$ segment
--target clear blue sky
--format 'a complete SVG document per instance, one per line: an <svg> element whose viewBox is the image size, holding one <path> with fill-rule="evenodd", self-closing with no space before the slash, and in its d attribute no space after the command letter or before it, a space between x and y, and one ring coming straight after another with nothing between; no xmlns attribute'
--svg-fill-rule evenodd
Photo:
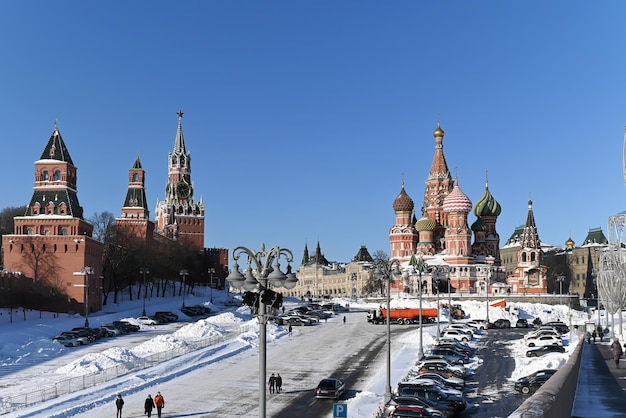
<svg viewBox="0 0 626 418"><path fill-rule="evenodd" d="M560 246L570 236L580 245L590 228L601 227L607 233L607 218L626 209L622 160L626 99L626 3L613 1L429 1L312 1L131 1L86 2L14 1L2 3L0 14L0 121L2 125L2 208L27 204L32 194L34 165L53 129L55 118L78 170L79 199L87 217L106 210L119 217L126 190L128 171L138 154L146 171L151 218L158 198L163 198L167 176L167 154L173 147L179 110L184 111L183 127L187 147L191 152L196 198L203 197L206 207L206 246L231 248L241 244L257 250L261 243L291 248L299 264L305 242L311 251L319 241L328 260L349 261L362 245L390 254L388 234L395 220L392 205L404 177L406 189L419 209L434 151L433 131L439 118L445 132L444 151L450 168L473 203L482 196L487 170L490 190L503 207L497 225L502 243L526 220L528 198L532 198L541 240Z"/></svg>

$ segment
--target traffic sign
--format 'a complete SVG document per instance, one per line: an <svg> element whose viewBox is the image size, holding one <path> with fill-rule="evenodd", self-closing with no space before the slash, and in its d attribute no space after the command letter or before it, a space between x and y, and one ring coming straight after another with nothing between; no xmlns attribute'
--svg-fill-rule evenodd
<svg viewBox="0 0 626 418"><path fill-rule="evenodd" d="M347 418L347 404L342 404L337 403L333 404L333 418Z"/></svg>

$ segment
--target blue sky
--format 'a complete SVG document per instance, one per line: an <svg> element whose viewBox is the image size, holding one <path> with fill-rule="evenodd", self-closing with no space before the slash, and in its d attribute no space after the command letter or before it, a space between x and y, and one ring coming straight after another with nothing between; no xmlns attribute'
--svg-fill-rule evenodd
<svg viewBox="0 0 626 418"><path fill-rule="evenodd" d="M292 249L299 264L305 242L311 251L319 241L328 260L349 261L363 244L371 251L390 252L388 234L395 221L392 205L404 178L406 190L420 208L434 150L433 132L439 119L445 132L444 149L448 165L473 203L483 195L487 170L490 190L503 207L496 227L503 243L526 219L528 198L532 198L541 240L560 246L570 236L580 245L590 228L601 227L607 233L607 217L625 210L622 159L626 102L625 3L604 1L494 1L298 2L288 1L86 2L4 1L0 15L0 56L0 120L3 127L2 208L27 204L32 194L34 166L57 121L78 171L79 199L87 217L106 210L119 217L126 190L128 171L138 154L147 173L147 191L152 218L158 197L163 199L167 175L167 153L173 148L178 110L182 110L185 140L191 155L196 198L203 197L206 207L206 246L232 248L240 244L257 250L262 242Z"/></svg>

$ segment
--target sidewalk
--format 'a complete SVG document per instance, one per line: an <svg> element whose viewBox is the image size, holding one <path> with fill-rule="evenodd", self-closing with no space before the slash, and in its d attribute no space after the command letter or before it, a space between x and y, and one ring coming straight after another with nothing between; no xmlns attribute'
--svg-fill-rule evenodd
<svg viewBox="0 0 626 418"><path fill-rule="evenodd" d="M610 347L611 340L606 340L589 344L585 343L583 348L577 388L572 411L572 417L626 417L626 403L624 399L626 395L626 359L621 360L620 367L616 368Z"/></svg>

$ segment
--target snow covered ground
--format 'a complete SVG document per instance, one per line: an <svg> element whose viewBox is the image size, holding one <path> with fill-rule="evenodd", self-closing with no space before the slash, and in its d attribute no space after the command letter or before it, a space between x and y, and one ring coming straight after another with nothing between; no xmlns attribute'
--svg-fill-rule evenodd
<svg viewBox="0 0 626 418"><path fill-rule="evenodd" d="M258 379L258 345L258 323L246 307L225 308L226 292L213 290L213 304L209 303L209 290L198 289L195 296L186 296L185 305L205 304L217 313L205 319L153 327L142 326L142 331L124 339L112 338L79 348L66 348L51 340L53 336L84 323L84 317L63 315L55 317L47 313L16 311L12 317L4 310L0 316L0 406L4 412L10 404L30 403L39 397L48 397L50 388L56 388L63 394L67 385L90 385L90 379L84 379L82 375L107 376L109 380L92 387L14 410L6 417L110 417L115 408L113 402L117 393L122 393L126 401L124 418L143 415L140 407L147 394L161 390L167 399L163 416L223 416L212 413L224 402L223 396L207 397L199 393L206 379L227 379L228 372L234 363L248 368L253 386ZM297 358L298 350L326 326L325 332L336 332L341 335L340 318L336 317L317 327L294 327L293 339L282 326L268 325L267 338L269 350L279 356L280 350L289 350L289 354ZM381 405L386 385L386 368L383 362L370 370L371 375L355 397L344 401L352 418L371 418ZM566 339L566 354L553 353L539 358L528 359L524 354L527 348L520 339L510 345L517 363L511 381L543 368L557 368L564 364L577 342L577 333L571 333L572 340ZM515 323L517 317L570 322L570 312L567 306L518 303L508 309L489 307L490 321L505 317ZM392 387L404 377L416 360L419 332L417 328L392 342ZM89 317L90 326L95 327L113 320L124 319L135 323L142 310L142 300L105 306L103 311ZM178 312L182 300L153 298L147 302L148 314L157 310ZM159 360L156 366L125 373L126 368L139 364L147 358L164 358L172 352L191 351L168 361ZM486 302L461 301L463 309L472 318L485 318ZM424 327L423 341L425 352L435 341L436 327ZM571 324L582 324L588 318L586 313L571 310ZM392 306L417 307L417 299L393 299ZM349 303L352 311L377 306L353 301L335 300L343 304ZM340 357L345 353L320 353L320 362ZM235 387L224 387L225 395L231 397ZM268 410L282 406L270 400ZM204 344L207 340L210 344L203 348L193 347L195 343ZM295 306L298 301L286 300L286 307ZM435 307L434 303L423 301L423 307ZM442 328L448 318L442 317ZM477 368L481 360L471 366Z"/></svg>

